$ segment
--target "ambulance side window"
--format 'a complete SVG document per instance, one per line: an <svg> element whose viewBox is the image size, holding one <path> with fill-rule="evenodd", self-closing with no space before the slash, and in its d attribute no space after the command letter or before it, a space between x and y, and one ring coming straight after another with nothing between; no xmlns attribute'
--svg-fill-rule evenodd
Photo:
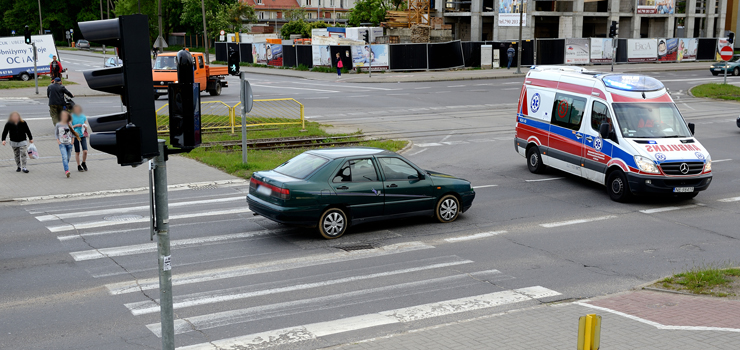
<svg viewBox="0 0 740 350"><path fill-rule="evenodd" d="M591 121L591 126L593 130L598 132L602 123L606 123L611 124L611 120L608 108L605 104L597 101L594 101L592 108Z"/></svg>
<svg viewBox="0 0 740 350"><path fill-rule="evenodd" d="M551 123L560 126L574 130L579 130L586 105L587 99L564 94L558 93L557 92L553 106L552 118Z"/></svg>

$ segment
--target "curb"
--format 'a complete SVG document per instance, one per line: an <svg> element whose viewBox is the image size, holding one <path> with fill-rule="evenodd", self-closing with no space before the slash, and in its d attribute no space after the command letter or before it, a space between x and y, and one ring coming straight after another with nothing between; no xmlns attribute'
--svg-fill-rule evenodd
<svg viewBox="0 0 740 350"><path fill-rule="evenodd" d="M397 152L395 153L399 154L402 154L407 151L413 147L413 141L409 140L407 140L408 142L406 146Z"/></svg>

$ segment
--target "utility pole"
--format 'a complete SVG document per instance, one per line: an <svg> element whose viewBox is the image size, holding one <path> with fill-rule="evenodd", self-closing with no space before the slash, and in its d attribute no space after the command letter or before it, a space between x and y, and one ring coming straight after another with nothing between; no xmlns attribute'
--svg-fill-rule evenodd
<svg viewBox="0 0 740 350"><path fill-rule="evenodd" d="M100 16L102 21L104 19L103 12L103 6L102 1L104 0L100 0ZM103 55L107 54L106 53L106 49L105 44L102 45L103 51ZM105 63L105 57L103 57L104 61L104 65Z"/></svg>
<svg viewBox="0 0 740 350"><path fill-rule="evenodd" d="M162 3L161 5L162 0L158 0L158 30L159 34L158 39L159 45L158 49L160 53L163 52L163 46L162 27ZM206 51L206 53L206 59L208 56ZM162 40L159 40L159 38L162 38Z"/></svg>
<svg viewBox="0 0 740 350"><path fill-rule="evenodd" d="M38 60L37 55L37 51L36 47L35 42L31 44L34 52L34 69L35 89L35 94L39 95L38 84L38 79L37 62Z"/></svg>
<svg viewBox="0 0 740 350"><path fill-rule="evenodd" d="M203 28L204 39L205 47L205 56L206 64L210 64L209 59L209 46L206 23L206 18L204 0L201 0L202 6Z"/></svg>
<svg viewBox="0 0 740 350"><path fill-rule="evenodd" d="M709 23L710 11L709 13L710 5L710 0L705 0L705 10L704 31L704 37L708 37L710 36L709 31ZM715 2L712 0L712 6ZM714 12L713 9L712 7L712 12Z"/></svg>
<svg viewBox="0 0 740 350"><path fill-rule="evenodd" d="M43 25L41 13L41 5L40 1L42 0L38 0L39 22L40 20L39 35L43 35Z"/></svg>
<svg viewBox="0 0 740 350"><path fill-rule="evenodd" d="M517 61L517 69L515 74L520 74L522 73L520 68L521 66L522 44L522 38L523 18L524 4L524 0L519 0L520 15L519 32L518 50Z"/></svg>
<svg viewBox="0 0 740 350"><path fill-rule="evenodd" d="M162 350L174 350L174 329L173 306L171 271L172 266L171 264L168 203L167 172L165 159L166 155L165 140L159 138L158 143L159 155L155 157L152 163L154 175L154 191L156 218L156 224L155 228L158 240L158 253L160 297L160 313L161 323L162 345Z"/></svg>

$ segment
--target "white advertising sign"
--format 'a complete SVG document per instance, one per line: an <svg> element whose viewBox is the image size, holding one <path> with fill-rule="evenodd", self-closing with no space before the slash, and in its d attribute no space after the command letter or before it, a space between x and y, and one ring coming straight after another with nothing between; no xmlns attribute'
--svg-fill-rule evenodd
<svg viewBox="0 0 740 350"><path fill-rule="evenodd" d="M498 23L499 26L519 26L520 16L520 5L522 1L524 2L523 6L524 12L522 16L523 20L522 26L526 26L527 10L527 0L499 0Z"/></svg>
<svg viewBox="0 0 740 350"><path fill-rule="evenodd" d="M565 64L589 64L589 39L579 39L569 38L565 40Z"/></svg>
<svg viewBox="0 0 740 350"><path fill-rule="evenodd" d="M627 54L628 62L653 62L657 60L657 39L627 39Z"/></svg>
<svg viewBox="0 0 740 350"><path fill-rule="evenodd" d="M34 68L33 51L32 46L25 44L23 36L17 37L6 37L0 38L0 76L16 76L23 72L27 72L32 73ZM36 43L37 55L37 68L39 73L49 73L52 56L57 55L57 51L53 39L52 35L34 35L31 40Z"/></svg>
<svg viewBox="0 0 740 350"><path fill-rule="evenodd" d="M590 61L593 63L611 63L613 55L613 42L611 38L591 38L590 57Z"/></svg>

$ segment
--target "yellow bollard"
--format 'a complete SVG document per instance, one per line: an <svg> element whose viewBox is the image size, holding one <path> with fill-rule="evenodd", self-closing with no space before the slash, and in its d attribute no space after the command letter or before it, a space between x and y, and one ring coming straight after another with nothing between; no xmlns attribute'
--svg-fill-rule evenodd
<svg viewBox="0 0 740 350"><path fill-rule="evenodd" d="M578 340L577 345L577 350L599 350L600 344L601 316L593 314L587 315L579 318Z"/></svg>

